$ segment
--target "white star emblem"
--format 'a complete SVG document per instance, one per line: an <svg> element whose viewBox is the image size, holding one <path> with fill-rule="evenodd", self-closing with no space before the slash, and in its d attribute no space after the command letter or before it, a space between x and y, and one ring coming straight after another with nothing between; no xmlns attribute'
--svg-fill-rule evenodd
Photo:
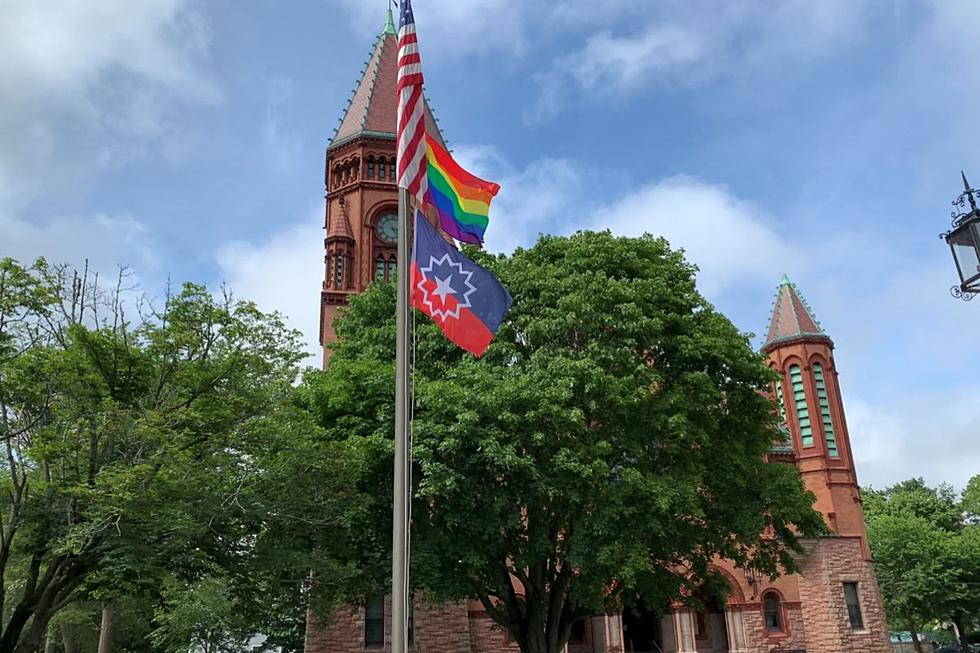
<svg viewBox="0 0 980 653"><path fill-rule="evenodd" d="M470 281L473 271L464 269L463 264L453 260L448 253L438 258L431 256L428 266L418 268L422 277L415 286L423 295L422 301L428 307L430 316L444 322L448 319L459 319L460 309L472 307L469 298L477 289ZM429 280L435 281L436 287L431 292L431 296L439 296L441 308L436 307L424 282ZM447 307L446 300L449 295L453 295L456 300L456 306L452 308ZM434 268L438 269L440 276L434 275ZM457 287L452 287L455 279ZM461 285L466 288L460 289Z"/></svg>
<svg viewBox="0 0 980 653"><path fill-rule="evenodd" d="M441 300L445 303L447 295L455 295L458 293L451 287L451 275L445 278L434 277L436 283L436 287L433 292L433 294L439 296Z"/></svg>

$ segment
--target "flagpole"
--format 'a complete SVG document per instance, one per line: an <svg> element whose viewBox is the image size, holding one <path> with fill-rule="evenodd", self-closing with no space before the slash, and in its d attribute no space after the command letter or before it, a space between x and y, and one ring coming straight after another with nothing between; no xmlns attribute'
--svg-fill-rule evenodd
<svg viewBox="0 0 980 653"><path fill-rule="evenodd" d="M409 195L407 189L399 188L398 217L396 332L395 429L392 583L391 604L391 653L407 653L409 560L408 555L410 531L409 516L409 503L411 499L410 476L411 455L409 439L410 376L409 363L409 294L410 287L409 216Z"/></svg>

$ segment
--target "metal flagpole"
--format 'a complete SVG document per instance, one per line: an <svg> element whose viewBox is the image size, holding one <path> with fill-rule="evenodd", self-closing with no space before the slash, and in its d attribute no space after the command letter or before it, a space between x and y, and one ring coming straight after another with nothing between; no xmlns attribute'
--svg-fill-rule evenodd
<svg viewBox="0 0 980 653"><path fill-rule="evenodd" d="M409 288L410 284L409 221L409 194L407 189L399 188L396 290L397 295L396 314L395 442L393 528L392 586L391 601L391 653L407 653L409 560L408 555L410 531L409 516L411 455L409 441L410 376L409 363Z"/></svg>

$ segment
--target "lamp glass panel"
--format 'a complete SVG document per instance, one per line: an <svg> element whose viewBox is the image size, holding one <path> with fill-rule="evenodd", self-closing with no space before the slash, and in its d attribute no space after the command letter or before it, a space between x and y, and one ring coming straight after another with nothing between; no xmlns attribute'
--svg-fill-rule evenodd
<svg viewBox="0 0 980 653"><path fill-rule="evenodd" d="M978 252L978 224L974 223L969 225L965 225L953 231L947 239L953 253L962 281L966 281L980 274L980 252Z"/></svg>

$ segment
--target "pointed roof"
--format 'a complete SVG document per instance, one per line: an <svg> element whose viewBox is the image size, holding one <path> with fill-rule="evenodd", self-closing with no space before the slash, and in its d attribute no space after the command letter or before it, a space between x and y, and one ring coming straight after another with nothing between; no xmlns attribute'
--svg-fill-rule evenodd
<svg viewBox="0 0 980 653"><path fill-rule="evenodd" d="M354 234L348 218L346 205L342 196L340 202L340 210L333 215L329 221L327 236L327 240L344 239L354 242Z"/></svg>
<svg viewBox="0 0 980 653"><path fill-rule="evenodd" d="M334 147L362 135L394 139L397 115L397 37L391 12L389 9L384 27L375 44L339 125L334 134L328 147ZM425 104L426 131L446 147L440 131L426 99Z"/></svg>
<svg viewBox="0 0 980 653"><path fill-rule="evenodd" d="M799 338L808 337L829 340L829 338L820 326L795 284L784 274L778 287L767 336L762 350L766 350L778 343Z"/></svg>

